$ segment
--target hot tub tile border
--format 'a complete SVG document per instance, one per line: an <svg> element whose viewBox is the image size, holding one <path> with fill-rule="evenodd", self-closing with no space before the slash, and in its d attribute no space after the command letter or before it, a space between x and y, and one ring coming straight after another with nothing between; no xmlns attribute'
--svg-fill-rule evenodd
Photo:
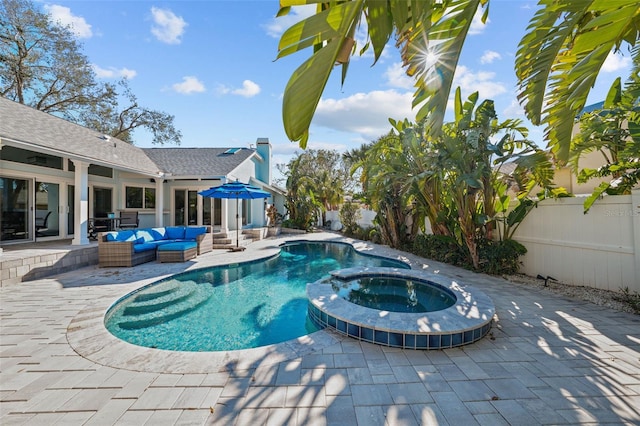
<svg viewBox="0 0 640 426"><path fill-rule="evenodd" d="M330 328L340 334L371 343L406 349L434 350L451 348L466 345L477 341L484 337L491 329L495 308L490 298L479 290L442 276L421 271L391 268L348 268L331 272L332 276L344 280L366 277L393 277L413 279L435 285L453 294L456 298L456 304L446 309L435 312L417 314L379 311L353 304L337 296L326 279L307 284L307 294L309 299L308 312L310 320L319 328ZM439 325L440 330L432 329L434 325Z"/></svg>

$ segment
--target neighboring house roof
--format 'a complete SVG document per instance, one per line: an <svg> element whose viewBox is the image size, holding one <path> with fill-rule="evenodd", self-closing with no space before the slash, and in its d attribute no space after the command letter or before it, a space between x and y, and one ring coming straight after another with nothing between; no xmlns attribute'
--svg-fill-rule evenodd
<svg viewBox="0 0 640 426"><path fill-rule="evenodd" d="M100 133L70 122L63 119L4 98L0 96L0 139L10 145L29 150L44 152L53 155L64 156L74 160L84 161L94 164L148 175L157 176L159 171L157 166L149 159L141 149L118 139L110 137L106 138Z"/></svg>
<svg viewBox="0 0 640 426"><path fill-rule="evenodd" d="M584 107L582 111L578 114L578 117L581 117L583 114L592 112L596 110L603 109L604 105L604 101L602 101Z"/></svg>
<svg viewBox="0 0 640 426"><path fill-rule="evenodd" d="M227 176L231 173L242 163L248 159L253 155L257 155L254 149L244 148L144 148L143 150L148 156L162 171L170 176L186 178L219 178Z"/></svg>

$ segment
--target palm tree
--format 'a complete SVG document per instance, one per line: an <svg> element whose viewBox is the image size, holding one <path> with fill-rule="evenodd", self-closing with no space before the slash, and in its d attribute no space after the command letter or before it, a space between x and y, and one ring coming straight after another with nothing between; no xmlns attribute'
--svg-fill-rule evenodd
<svg viewBox="0 0 640 426"><path fill-rule="evenodd" d="M420 107L416 115L417 123L426 118L425 128L433 136L440 132L455 71L466 36L475 13L481 8L486 21L489 0L427 0L419 1L351 0L332 2L317 0L281 0L279 16L287 14L292 6L304 4L318 4L317 13L287 29L280 39L278 59L313 46L313 54L292 75L286 87L283 100L283 124L288 137L306 148L311 120L335 64L341 65L343 84L347 74L350 55L373 47L375 64L393 33L407 73L416 79L413 106ZM629 0L540 0L539 7L519 45L515 66L519 84L518 97L533 124L546 124L546 138L556 156L565 161L568 157L573 119L584 106L587 97L608 54L613 50L619 50L625 41L631 48L631 55L636 59L639 55L640 6L638 2ZM354 32L364 18L367 24L368 42L358 50L353 41Z"/></svg>
<svg viewBox="0 0 640 426"><path fill-rule="evenodd" d="M402 143L398 135L391 132L366 147L366 153L352 168L352 173L360 172L365 202L370 205L377 214L374 222L378 226L383 242L397 248L402 246L407 240L407 231L406 222L407 216L412 216L413 223L416 223L410 201L410 196L406 190L406 177L410 170L407 162ZM415 233L415 225L410 233Z"/></svg>

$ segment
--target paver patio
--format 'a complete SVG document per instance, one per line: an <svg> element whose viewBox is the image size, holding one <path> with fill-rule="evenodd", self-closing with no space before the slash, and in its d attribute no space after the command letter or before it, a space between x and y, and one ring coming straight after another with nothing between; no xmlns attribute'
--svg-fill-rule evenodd
<svg viewBox="0 0 640 426"><path fill-rule="evenodd" d="M413 268L429 270L481 289L493 299L497 314L491 334L470 346L439 351L400 350L363 343L323 330L297 341L246 351L205 353L172 352L141 348L118 341L101 325L104 312L116 299L134 289L168 275L193 268L241 261L274 254L285 240L302 238L293 236L254 243L244 252L212 252L187 263L171 264L150 263L131 268L88 268L0 289L0 425L27 424L108 425L112 424L321 425L432 425L640 424L640 316L627 314L435 262L368 243L355 244L366 252L409 260ZM333 233L306 234L303 239L341 239Z"/></svg>

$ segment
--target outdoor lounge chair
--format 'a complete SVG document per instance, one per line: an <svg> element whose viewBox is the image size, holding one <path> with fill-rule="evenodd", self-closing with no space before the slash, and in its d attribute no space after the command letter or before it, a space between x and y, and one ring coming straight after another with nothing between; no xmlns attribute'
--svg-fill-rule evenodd
<svg viewBox="0 0 640 426"><path fill-rule="evenodd" d="M131 229L138 228L139 222L138 211L133 212L121 212L120 214L119 229Z"/></svg>

